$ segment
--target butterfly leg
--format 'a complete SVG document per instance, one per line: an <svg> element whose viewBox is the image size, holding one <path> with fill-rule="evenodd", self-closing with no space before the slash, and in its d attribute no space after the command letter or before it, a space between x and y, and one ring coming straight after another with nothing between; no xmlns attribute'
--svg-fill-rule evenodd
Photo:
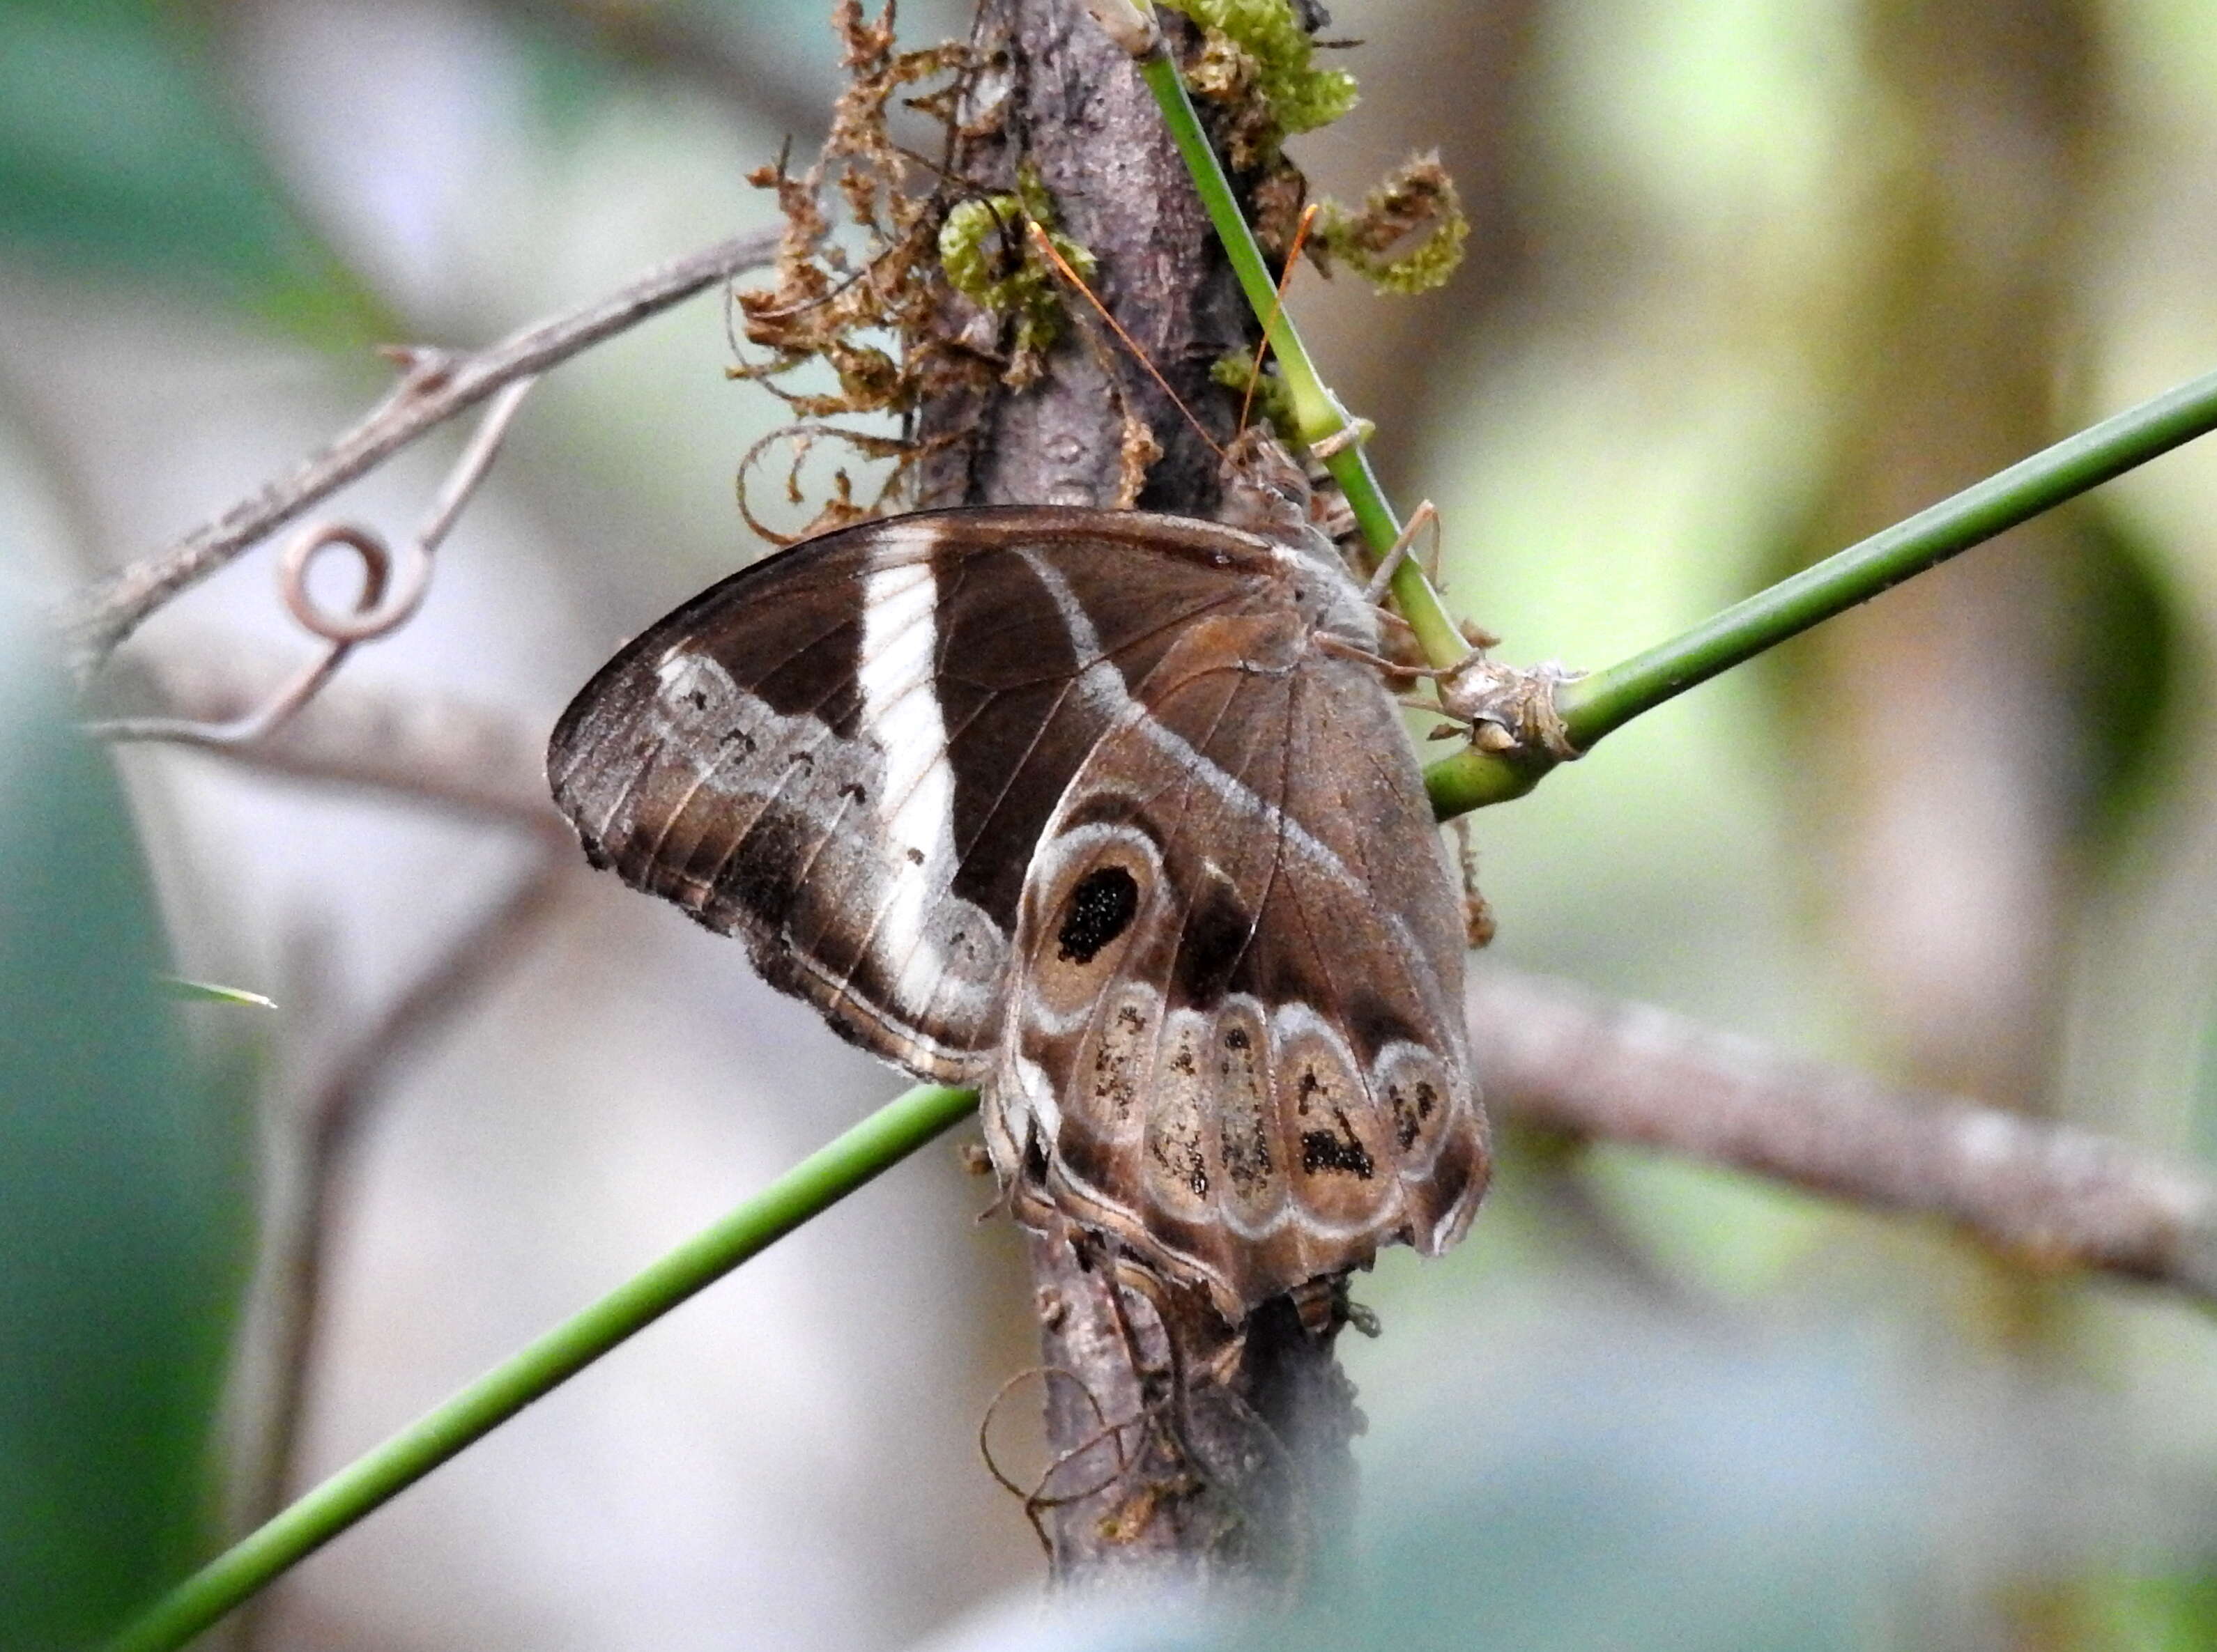
<svg viewBox="0 0 2217 1652"><path fill-rule="evenodd" d="M1418 536L1429 530L1431 535L1430 565L1426 573L1436 584L1441 533L1440 514L1428 499L1417 506L1395 542L1372 576L1364 593L1365 601L1374 607L1381 601L1400 563L1410 555Z"/></svg>
<svg viewBox="0 0 2217 1652"><path fill-rule="evenodd" d="M1351 640L1331 632L1318 632L1313 638L1319 648L1337 656L1370 666L1391 676L1440 678L1449 675L1449 669L1409 663L1388 658L1365 649Z"/></svg>
<svg viewBox="0 0 2217 1652"><path fill-rule="evenodd" d="M997 1211L1005 1213L1020 1226L1052 1237L1068 1230L1067 1220L1044 1187L1048 1150L1037 1117L1027 1117L1023 1143L1016 1156L1016 1163L1006 1170L999 1199L979 1214L981 1221Z"/></svg>

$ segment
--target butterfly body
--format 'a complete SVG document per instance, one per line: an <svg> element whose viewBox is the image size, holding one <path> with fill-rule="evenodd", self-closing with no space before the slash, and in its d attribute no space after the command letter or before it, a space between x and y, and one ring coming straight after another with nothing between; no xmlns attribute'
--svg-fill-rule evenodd
<svg viewBox="0 0 2217 1652"><path fill-rule="evenodd" d="M1209 1293L1228 1317L1404 1239L1430 1253L1460 1236L1484 1183L1487 1156L1462 1026L1460 904L1399 715L1375 673L1318 641L1335 637L1375 653L1377 621L1327 540L1305 527L1287 492L1243 495L1246 525L1073 507L985 507L876 520L801 543L716 585L635 639L580 694L555 730L548 760L555 795L595 860L747 943L767 979L812 1002L842 1033L917 1076L984 1088L986 1138L1003 1180Z"/></svg>

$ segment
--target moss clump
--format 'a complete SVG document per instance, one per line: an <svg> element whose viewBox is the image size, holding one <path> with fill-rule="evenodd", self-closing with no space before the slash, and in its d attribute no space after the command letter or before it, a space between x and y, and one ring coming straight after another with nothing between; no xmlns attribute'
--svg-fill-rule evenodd
<svg viewBox="0 0 2217 1652"><path fill-rule="evenodd" d="M1300 443L1291 392L1275 367L1257 373L1253 358L1244 354L1232 353L1220 356L1210 365L1211 381L1248 398L1253 418L1269 424L1289 446Z"/></svg>
<svg viewBox="0 0 2217 1652"><path fill-rule="evenodd" d="M1187 16L1204 31L1204 50L1192 74L1195 93L1220 100L1251 96L1263 118L1265 129L1247 135L1257 151L1252 159L1267 163L1282 138L1319 128L1349 113L1359 100L1356 80L1345 71L1315 67L1315 43L1299 22L1289 0L1163 0L1163 3ZM1235 154L1234 164L1246 164Z"/></svg>
<svg viewBox="0 0 2217 1652"><path fill-rule="evenodd" d="M736 293L737 318L748 344L763 352L729 370L776 393L801 420L752 447L739 468L738 503L750 525L776 544L872 515L898 491L922 450L907 438L907 422L929 397L988 379L992 368L942 336L933 251L945 204L944 165L923 163L893 143L887 129L888 109L897 103L951 127L957 89L975 67L967 47L951 42L913 52L898 49L890 3L874 20L856 0L836 0L832 17L849 81L834 108L831 131L815 163L796 176L784 157L749 175L752 183L775 192L786 225L771 282ZM800 503L799 465L819 441L840 441L864 458L892 464L875 499L857 503L843 472L833 479L837 494L797 535L762 522L749 506L751 471L781 443L791 446L785 496ZM821 421L885 414L903 421L904 437L894 441ZM848 224L834 226L829 198L835 189ZM813 373L794 381L806 368L828 368L835 383L828 390Z"/></svg>
<svg viewBox="0 0 2217 1652"><path fill-rule="evenodd" d="M1368 194L1361 212L1352 212L1334 200L1322 203L1310 243L1316 261L1328 275L1331 261L1339 260L1380 290L1405 293L1423 293L1441 286L1461 263L1470 226L1451 179L1435 154L1413 157Z"/></svg>
<svg viewBox="0 0 2217 1652"><path fill-rule="evenodd" d="M1032 238L1028 226L1037 225L1062 260L1081 278L1090 280L1097 266L1090 251L1055 228L1052 203L1035 174L1027 169L1019 175L1017 194L970 198L951 207L940 228L936 242L941 266L950 287L979 307L1010 322L1010 364L1003 378L1013 388L1035 380L1043 366L1045 352L1059 335L1063 315L1063 278Z"/></svg>

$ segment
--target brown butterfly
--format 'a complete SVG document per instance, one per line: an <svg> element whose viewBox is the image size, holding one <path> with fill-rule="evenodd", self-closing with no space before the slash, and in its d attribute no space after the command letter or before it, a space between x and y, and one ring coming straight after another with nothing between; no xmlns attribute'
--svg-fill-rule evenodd
<svg viewBox="0 0 2217 1652"><path fill-rule="evenodd" d="M1040 1199L1174 1278L1205 1287L1227 1319L1401 1241L1434 1254L1462 1234L1484 1186L1489 1158L1463 1028L1461 902L1398 710L1374 667L1379 620L1329 540L1308 524L1306 482L1280 448L1251 435L1237 445L1225 521L1088 508L995 507L928 512L865 522L802 542L712 587L628 644L575 699L551 738L553 791L594 860L747 943L767 980L814 1003L842 1034L922 1078L982 1087L986 1142L1018 1211Z"/></svg>

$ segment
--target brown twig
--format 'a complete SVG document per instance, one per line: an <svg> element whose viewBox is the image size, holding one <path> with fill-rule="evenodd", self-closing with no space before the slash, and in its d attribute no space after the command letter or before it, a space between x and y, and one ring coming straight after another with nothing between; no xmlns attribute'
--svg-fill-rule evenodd
<svg viewBox="0 0 2217 1652"><path fill-rule="evenodd" d="M320 452L168 546L90 585L69 604L60 620L75 670L86 677L147 617L166 601L435 426L477 404L510 383L535 374L719 281L769 261L778 244L778 231L766 230L738 236L649 271L616 292L561 316L535 324L481 351L411 350L400 381L362 420Z"/></svg>
<svg viewBox="0 0 2217 1652"><path fill-rule="evenodd" d="M799 65L755 48L745 25L723 21L732 15L729 9L636 3L636 0L480 0L492 11L508 13L540 28L553 30L577 46L600 49L660 78L691 87L775 131L820 134L827 123L828 90L811 81Z"/></svg>
<svg viewBox="0 0 2217 1652"><path fill-rule="evenodd" d="M397 1069L515 964L555 906L575 860L574 840L549 803L540 770L540 741L519 719L432 694L384 692L349 682L335 687L253 743L187 743L232 763L315 781L370 790L522 829L536 846L532 863L514 885L298 1090L289 1135L298 1158L297 1192L268 1227L260 1296L267 1402L253 1426L238 1519L256 1526L281 1506L292 1476L320 1320L319 1301L349 1148ZM273 663L232 641L216 646L204 635L169 639L126 657L114 687L158 706L163 718L184 724L223 725L266 701ZM238 1644L256 1645L261 1624L250 1618Z"/></svg>
<svg viewBox="0 0 2217 1652"><path fill-rule="evenodd" d="M1475 976L1467 997L1471 1032L1491 1103L1533 1122L1595 1138L1646 1145L1742 1170L1872 1208L1938 1216L2034 1266L2088 1268L2164 1285L2205 1302L2217 1302L2217 1186L2097 1134L1948 1097L1899 1090L1835 1066L1797 1059L1652 1007L1607 1002L1562 983L1486 970Z"/></svg>
<svg viewBox="0 0 2217 1652"><path fill-rule="evenodd" d="M537 378L516 379L498 393L400 558L370 529L329 520L306 525L295 533L279 561L279 592L287 608L301 626L324 643L323 651L264 704L237 719L216 723L155 718L119 718L89 725L87 732L110 742L166 742L215 748L252 744L278 730L326 687L355 648L396 632L413 617L429 589L435 552L492 464L515 414ZM309 569L320 552L337 546L353 551L361 560L363 578L353 613L335 614L318 603L308 584Z"/></svg>
<svg viewBox="0 0 2217 1652"><path fill-rule="evenodd" d="M570 835L551 803L543 777L543 737L516 717L447 696L346 682L335 685L281 727L254 745L213 748L226 761L316 782L368 789L468 815L488 817L543 833L567 847ZM221 724L244 716L267 702L269 680L281 669L273 655L237 638L198 633L135 650L119 663L112 686L117 695L152 706L165 718Z"/></svg>
<svg viewBox="0 0 2217 1652"><path fill-rule="evenodd" d="M1656 1148L1755 1174L1873 1208L1942 1216L2009 1252L2044 1265L2084 1267L2160 1284L2217 1303L2217 1185L2097 1133L1886 1085L1837 1066L1799 1059L1652 1007L1609 1001L1568 984L1488 967L1474 973L1467 1004L1490 1106L1550 1128ZM225 755L281 773L398 793L463 811L551 826L534 737L509 718L460 704L340 684L262 747ZM179 713L219 718L228 708L258 702L261 678L232 650L179 650L136 661L148 690Z"/></svg>

